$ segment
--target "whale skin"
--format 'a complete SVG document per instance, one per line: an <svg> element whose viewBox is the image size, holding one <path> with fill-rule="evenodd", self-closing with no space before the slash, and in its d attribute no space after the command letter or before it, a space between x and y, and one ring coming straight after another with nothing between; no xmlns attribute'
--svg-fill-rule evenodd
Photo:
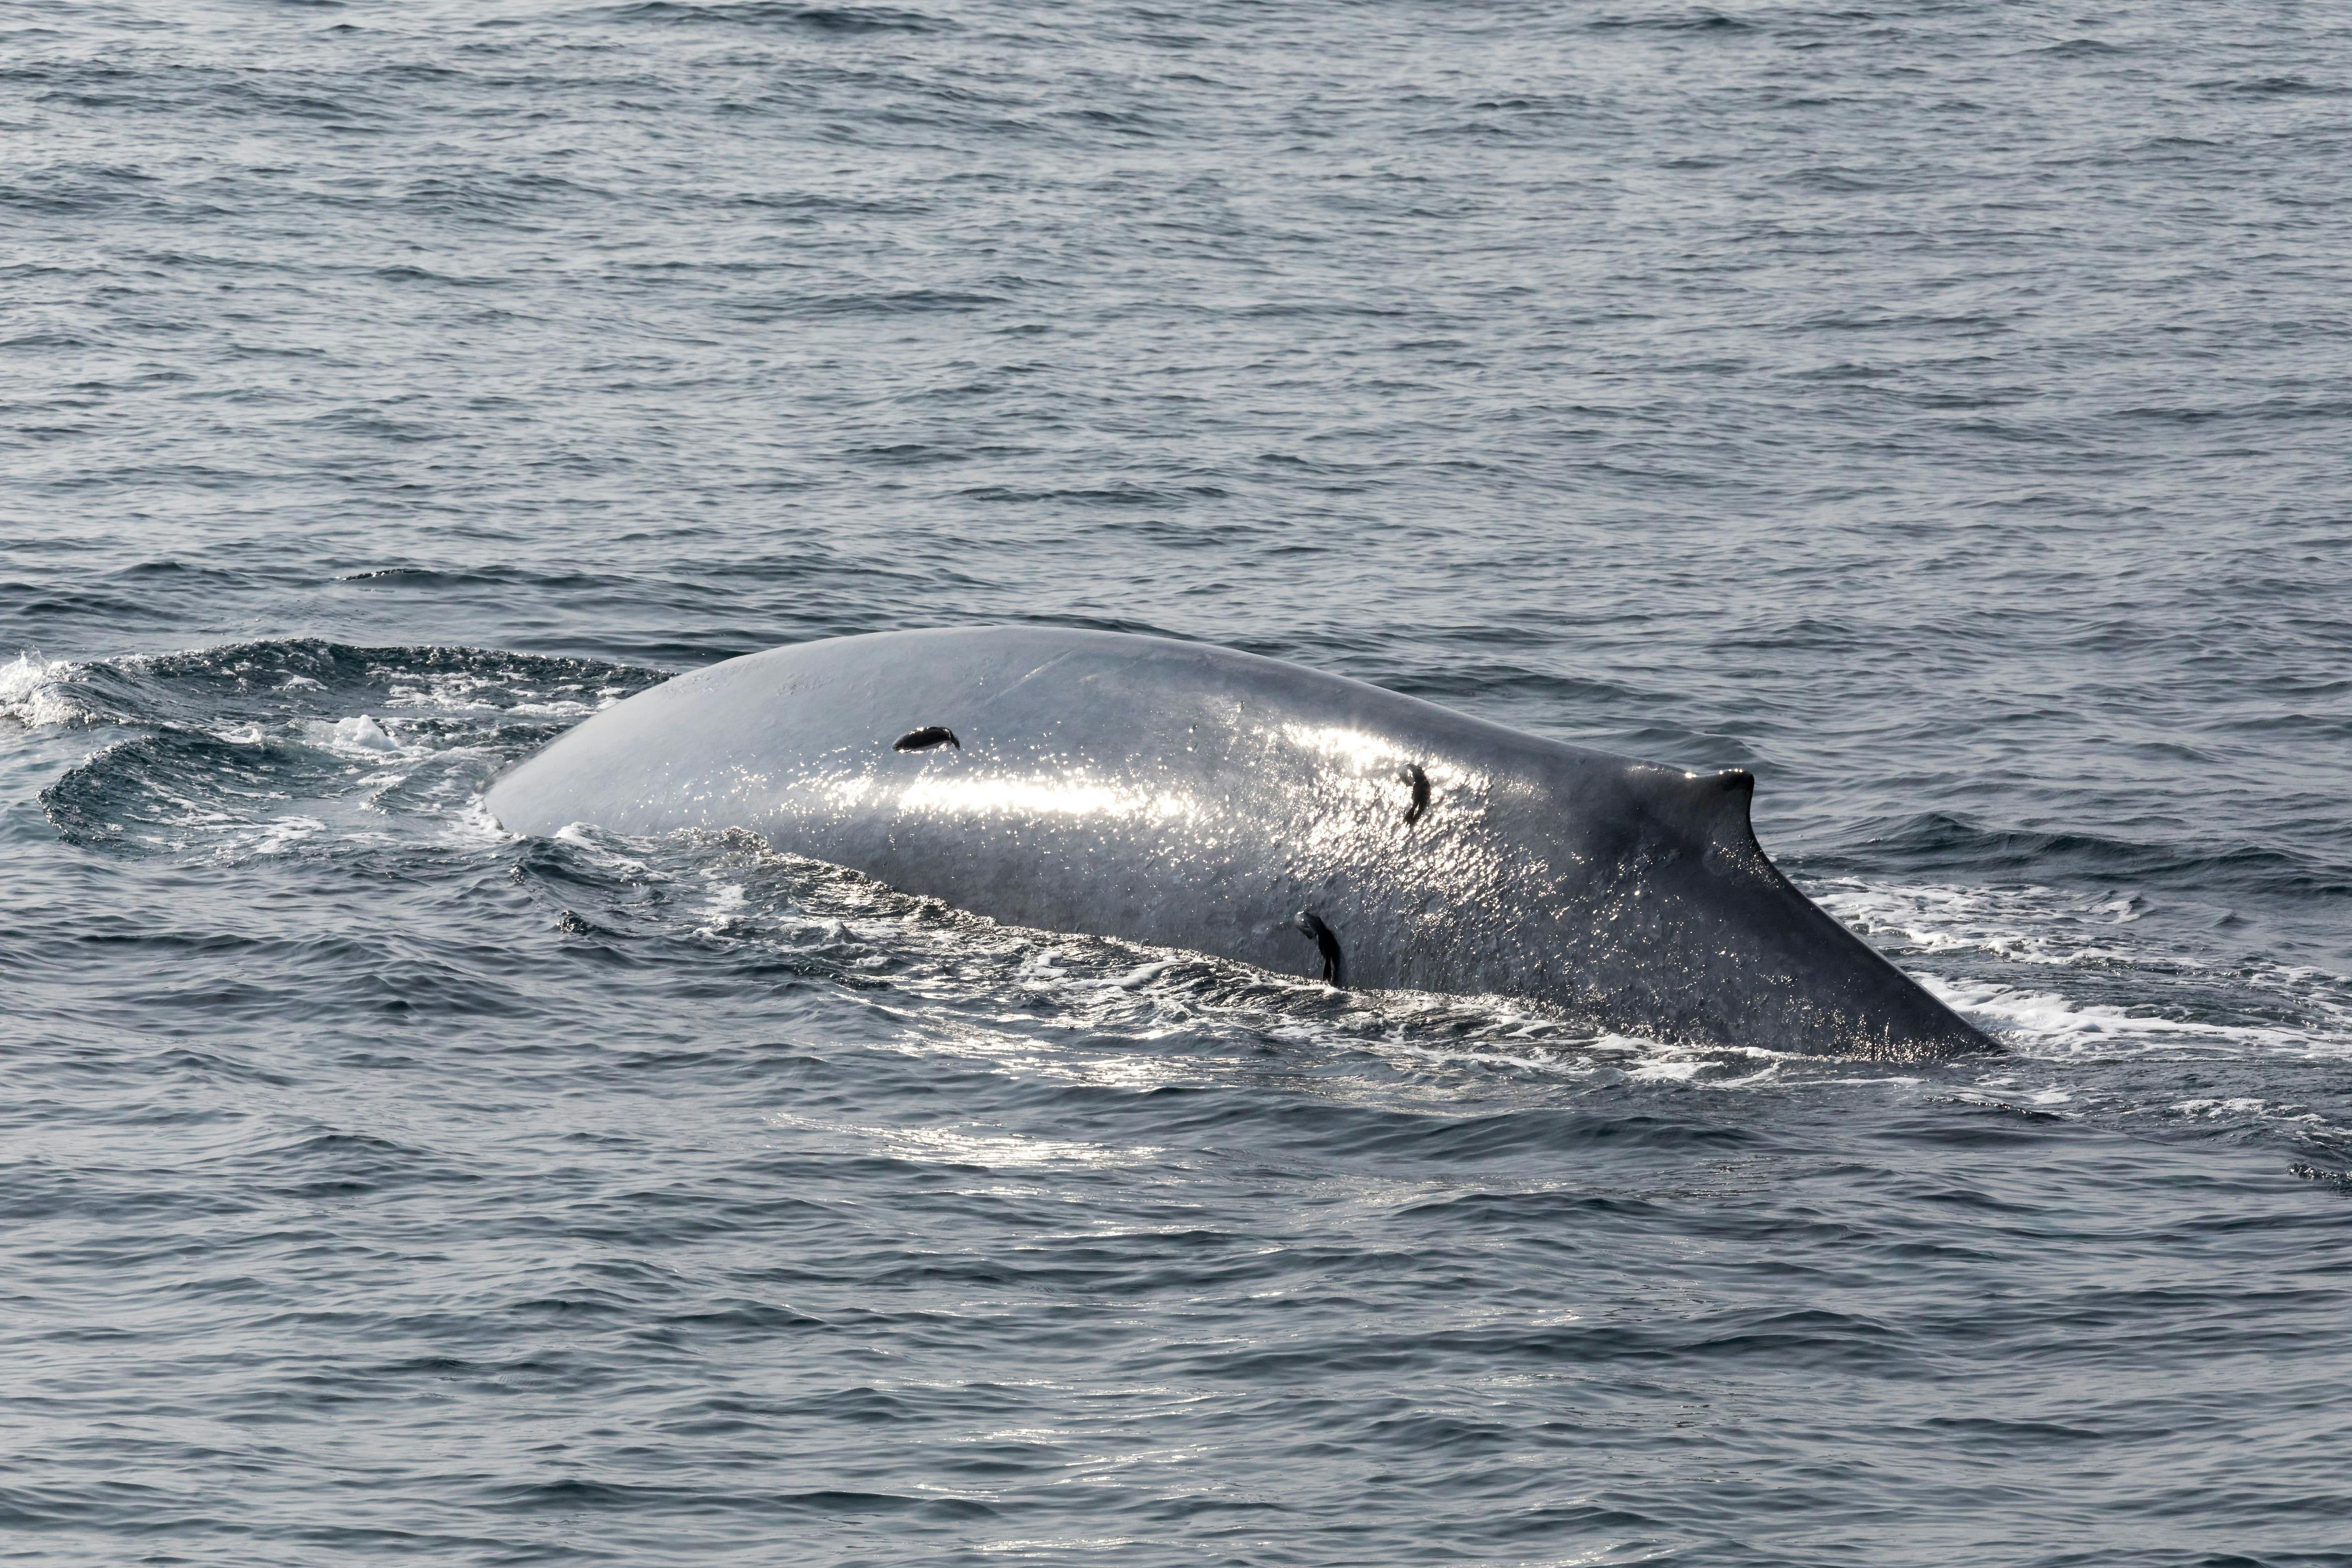
<svg viewBox="0 0 2352 1568"><path fill-rule="evenodd" d="M1697 773L1535 737L1368 684L1212 645L1110 632L1017 626L896 632L813 641L730 659L666 681L594 715L491 783L488 808L509 831L549 836L575 822L625 834L748 828L782 851L849 868L898 889L1021 926L1192 951L1298 975L1325 970L1307 914L1337 942L1350 986L1525 998L1601 1026L1675 1043L1916 1061L1994 1049L1992 1043L1802 895L1765 856L1749 826L1753 776L1740 770ZM896 742L938 728L958 742L898 750Z"/></svg>

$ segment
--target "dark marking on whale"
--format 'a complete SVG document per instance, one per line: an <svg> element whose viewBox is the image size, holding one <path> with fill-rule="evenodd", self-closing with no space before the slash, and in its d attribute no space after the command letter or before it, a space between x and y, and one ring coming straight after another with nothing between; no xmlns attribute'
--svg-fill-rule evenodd
<svg viewBox="0 0 2352 1568"><path fill-rule="evenodd" d="M1344 935L1349 986L1517 997L1598 1026L1675 1043L1916 1060L1993 1049L1991 1042L1790 886L1757 842L1748 820L1753 776L1660 766L1535 737L1358 682L1215 646L1036 626L885 633L781 647L685 674L594 715L490 784L488 808L509 831L547 836L583 822L624 834L746 828L783 851L854 868L898 889L1037 931L1096 934L1297 973L1299 910ZM952 712L985 729L987 745L953 767L895 768L872 745L875 713ZM1397 854L1398 782L1416 768L1445 807L1444 830ZM961 746L941 725L898 742Z"/></svg>
<svg viewBox="0 0 2352 1568"><path fill-rule="evenodd" d="M1425 773L1417 763L1408 763L1400 771L1398 778L1411 787L1411 801L1402 819L1410 826L1420 819L1428 806L1431 794L1429 782Z"/></svg>
<svg viewBox="0 0 2352 1568"><path fill-rule="evenodd" d="M946 744L961 750L960 742L952 731L943 726L932 725L917 729L899 737L893 744L893 751L914 752Z"/></svg>
<svg viewBox="0 0 2352 1568"><path fill-rule="evenodd" d="M1321 978L1324 984L1336 987L1344 987L1342 952L1336 937L1328 925L1310 910L1301 910L1294 916L1293 926L1316 942L1322 964Z"/></svg>

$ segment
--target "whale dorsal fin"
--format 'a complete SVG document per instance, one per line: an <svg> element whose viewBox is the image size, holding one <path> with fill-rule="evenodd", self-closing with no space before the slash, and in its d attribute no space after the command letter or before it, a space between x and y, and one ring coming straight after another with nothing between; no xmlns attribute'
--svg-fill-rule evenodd
<svg viewBox="0 0 2352 1568"><path fill-rule="evenodd" d="M1710 773L1681 773L1661 781L1668 817L1709 852L1745 864L1763 858L1752 830L1751 810L1756 778L1748 769L1731 768Z"/></svg>

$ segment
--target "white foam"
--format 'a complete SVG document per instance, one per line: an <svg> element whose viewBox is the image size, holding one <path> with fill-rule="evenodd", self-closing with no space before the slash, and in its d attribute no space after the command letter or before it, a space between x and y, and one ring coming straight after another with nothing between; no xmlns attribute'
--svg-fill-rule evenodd
<svg viewBox="0 0 2352 1568"><path fill-rule="evenodd" d="M2257 1050L2330 1057L2352 1056L2352 1033L2272 1025L2250 1026L2167 1016L2160 1013L2079 1001L2056 993L2027 990L1990 983L1957 983L1916 973L1914 977L1947 1005L2001 1035L2011 1047L2034 1056L2168 1054L2202 1047L2212 1055L2237 1055Z"/></svg>
<svg viewBox="0 0 2352 1568"><path fill-rule="evenodd" d="M340 748L387 752L397 750L397 744L371 715L362 714L336 721L332 727L332 742Z"/></svg>
<svg viewBox="0 0 2352 1568"><path fill-rule="evenodd" d="M642 874L649 871L646 862L618 852L602 842L599 830L590 824L575 822L565 825L552 836L553 840L585 850L604 866Z"/></svg>
<svg viewBox="0 0 2352 1568"><path fill-rule="evenodd" d="M281 853L327 829L327 823L314 816L289 816L272 819L259 826L236 844L223 847L219 853L225 856L232 854L266 856Z"/></svg>
<svg viewBox="0 0 2352 1568"><path fill-rule="evenodd" d="M2008 961L2052 966L2086 965L2127 959L2129 955L2113 946L2108 931L2141 918L2137 898L2071 895L2040 886L2000 889L1936 885L1877 886L1850 880L1827 883L1811 891L1815 902L1880 947L1927 953L1982 952Z"/></svg>
<svg viewBox="0 0 2352 1568"><path fill-rule="evenodd" d="M913 1163L973 1165L991 1170L1076 1166L1107 1168L1140 1163L1164 1153L1163 1147L1140 1145L1121 1147L1078 1141L1048 1139L1005 1133L993 1135L943 1128L888 1128L830 1121L776 1111L768 1119L776 1125L809 1130L878 1143L888 1155Z"/></svg>
<svg viewBox="0 0 2352 1568"><path fill-rule="evenodd" d="M2285 1002L2300 1018L2242 1023L2193 1016L2212 1010L2217 994L2229 990L2209 962L2141 945L2146 927L2133 931L2149 905L2142 895L2126 892L2079 893L2044 887L1983 889L1948 886L1878 886L1839 880L1818 889L1816 901L1885 951L1937 997L2030 1056L2201 1053L2215 1056L2283 1052L2335 1058L2352 1056L2352 980L2310 968L2251 962L2229 979L2269 993L2263 1014ZM1914 967L1922 957L1979 971L1969 979L1947 979ZM2068 994L2077 984L2113 998L2119 982L2130 984L2134 998L2121 1005ZM1986 976L1986 959L1999 967L2032 965L2034 973Z"/></svg>
<svg viewBox="0 0 2352 1568"><path fill-rule="evenodd" d="M299 719L289 722L285 728L319 748L352 759L380 760L396 753L420 758L431 749L422 744L406 744L370 714L363 713L338 720ZM217 731L224 739L243 740L242 734Z"/></svg>
<svg viewBox="0 0 2352 1568"><path fill-rule="evenodd" d="M511 833L499 824L488 808L486 795L477 793L470 795L463 805L448 818L446 835L452 841L462 843L509 843L519 841L523 836Z"/></svg>
<svg viewBox="0 0 2352 1568"><path fill-rule="evenodd" d="M394 708L427 708L445 710L503 711L542 717L580 718L617 702L625 690L614 686L589 690L583 682L563 682L542 688L519 684L520 672L512 669L478 669L401 675L393 679L386 705ZM503 696L512 700L505 704L494 699Z"/></svg>
<svg viewBox="0 0 2352 1568"><path fill-rule="evenodd" d="M1586 1057L1562 1055L1549 1051L1507 1051L1466 1046L1433 1046L1401 1040L1381 1046L1377 1053L1389 1058L1402 1058L1413 1063L1447 1067L1472 1067L1530 1071L1573 1078L1591 1077L1600 1069L1597 1063Z"/></svg>
<svg viewBox="0 0 2352 1568"><path fill-rule="evenodd" d="M88 712L60 689L63 679L77 668L69 661L47 659L36 651L27 650L0 668L0 717L10 718L28 728L69 724L86 720Z"/></svg>

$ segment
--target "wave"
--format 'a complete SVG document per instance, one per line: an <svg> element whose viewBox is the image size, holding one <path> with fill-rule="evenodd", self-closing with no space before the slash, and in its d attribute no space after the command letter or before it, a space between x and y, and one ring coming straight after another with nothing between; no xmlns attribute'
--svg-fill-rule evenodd
<svg viewBox="0 0 2352 1568"><path fill-rule="evenodd" d="M383 842L398 815L445 822L462 814L483 777L590 713L666 678L662 672L595 660L448 647L372 647L294 637L71 664L26 653L0 669L0 713L25 726L88 726L136 731L100 749L41 792L40 803L61 837L81 847L134 855L172 854L241 859L333 847L346 850Z"/></svg>
<svg viewBox="0 0 2352 1568"><path fill-rule="evenodd" d="M214 727L228 722L342 713L355 701L374 700L394 708L460 706L483 710L554 711L528 705L613 700L667 678L667 672L597 660L457 647L347 645L314 638L289 638L231 644L187 651L127 655L85 663L48 660L28 651L0 669L0 714L27 725L90 724Z"/></svg>
<svg viewBox="0 0 2352 1568"><path fill-rule="evenodd" d="M2087 880L2119 880L2207 893L2224 889L2299 899L2340 897L2352 892L2352 863L2329 860L2307 852L2259 842L2147 842L2077 831L1987 827L1945 812L1923 813L1866 840L1867 853L1878 864L1891 860L1920 871L1950 870L1976 879L2030 878L2040 883L2074 875ZM1821 856L1824 868L1853 862L1848 856Z"/></svg>
<svg viewBox="0 0 2352 1568"><path fill-rule="evenodd" d="M688 4L679 0L643 0L639 3L606 8L594 14L612 21L667 26L712 26L784 29L822 35L852 36L865 34L925 34L955 30L956 24L947 18L888 6L824 6L780 3L776 0L746 0L742 3Z"/></svg>
<svg viewBox="0 0 2352 1568"><path fill-rule="evenodd" d="M2043 885L1996 888L1948 884L1894 885L1841 878L1807 889L1815 900L2015 1052L2035 1058L2265 1055L2331 1059L2352 1056L2352 978L2322 966L2253 955L2226 963L2185 955L2167 943L2174 929L2147 891L2122 887L2084 892Z"/></svg>

